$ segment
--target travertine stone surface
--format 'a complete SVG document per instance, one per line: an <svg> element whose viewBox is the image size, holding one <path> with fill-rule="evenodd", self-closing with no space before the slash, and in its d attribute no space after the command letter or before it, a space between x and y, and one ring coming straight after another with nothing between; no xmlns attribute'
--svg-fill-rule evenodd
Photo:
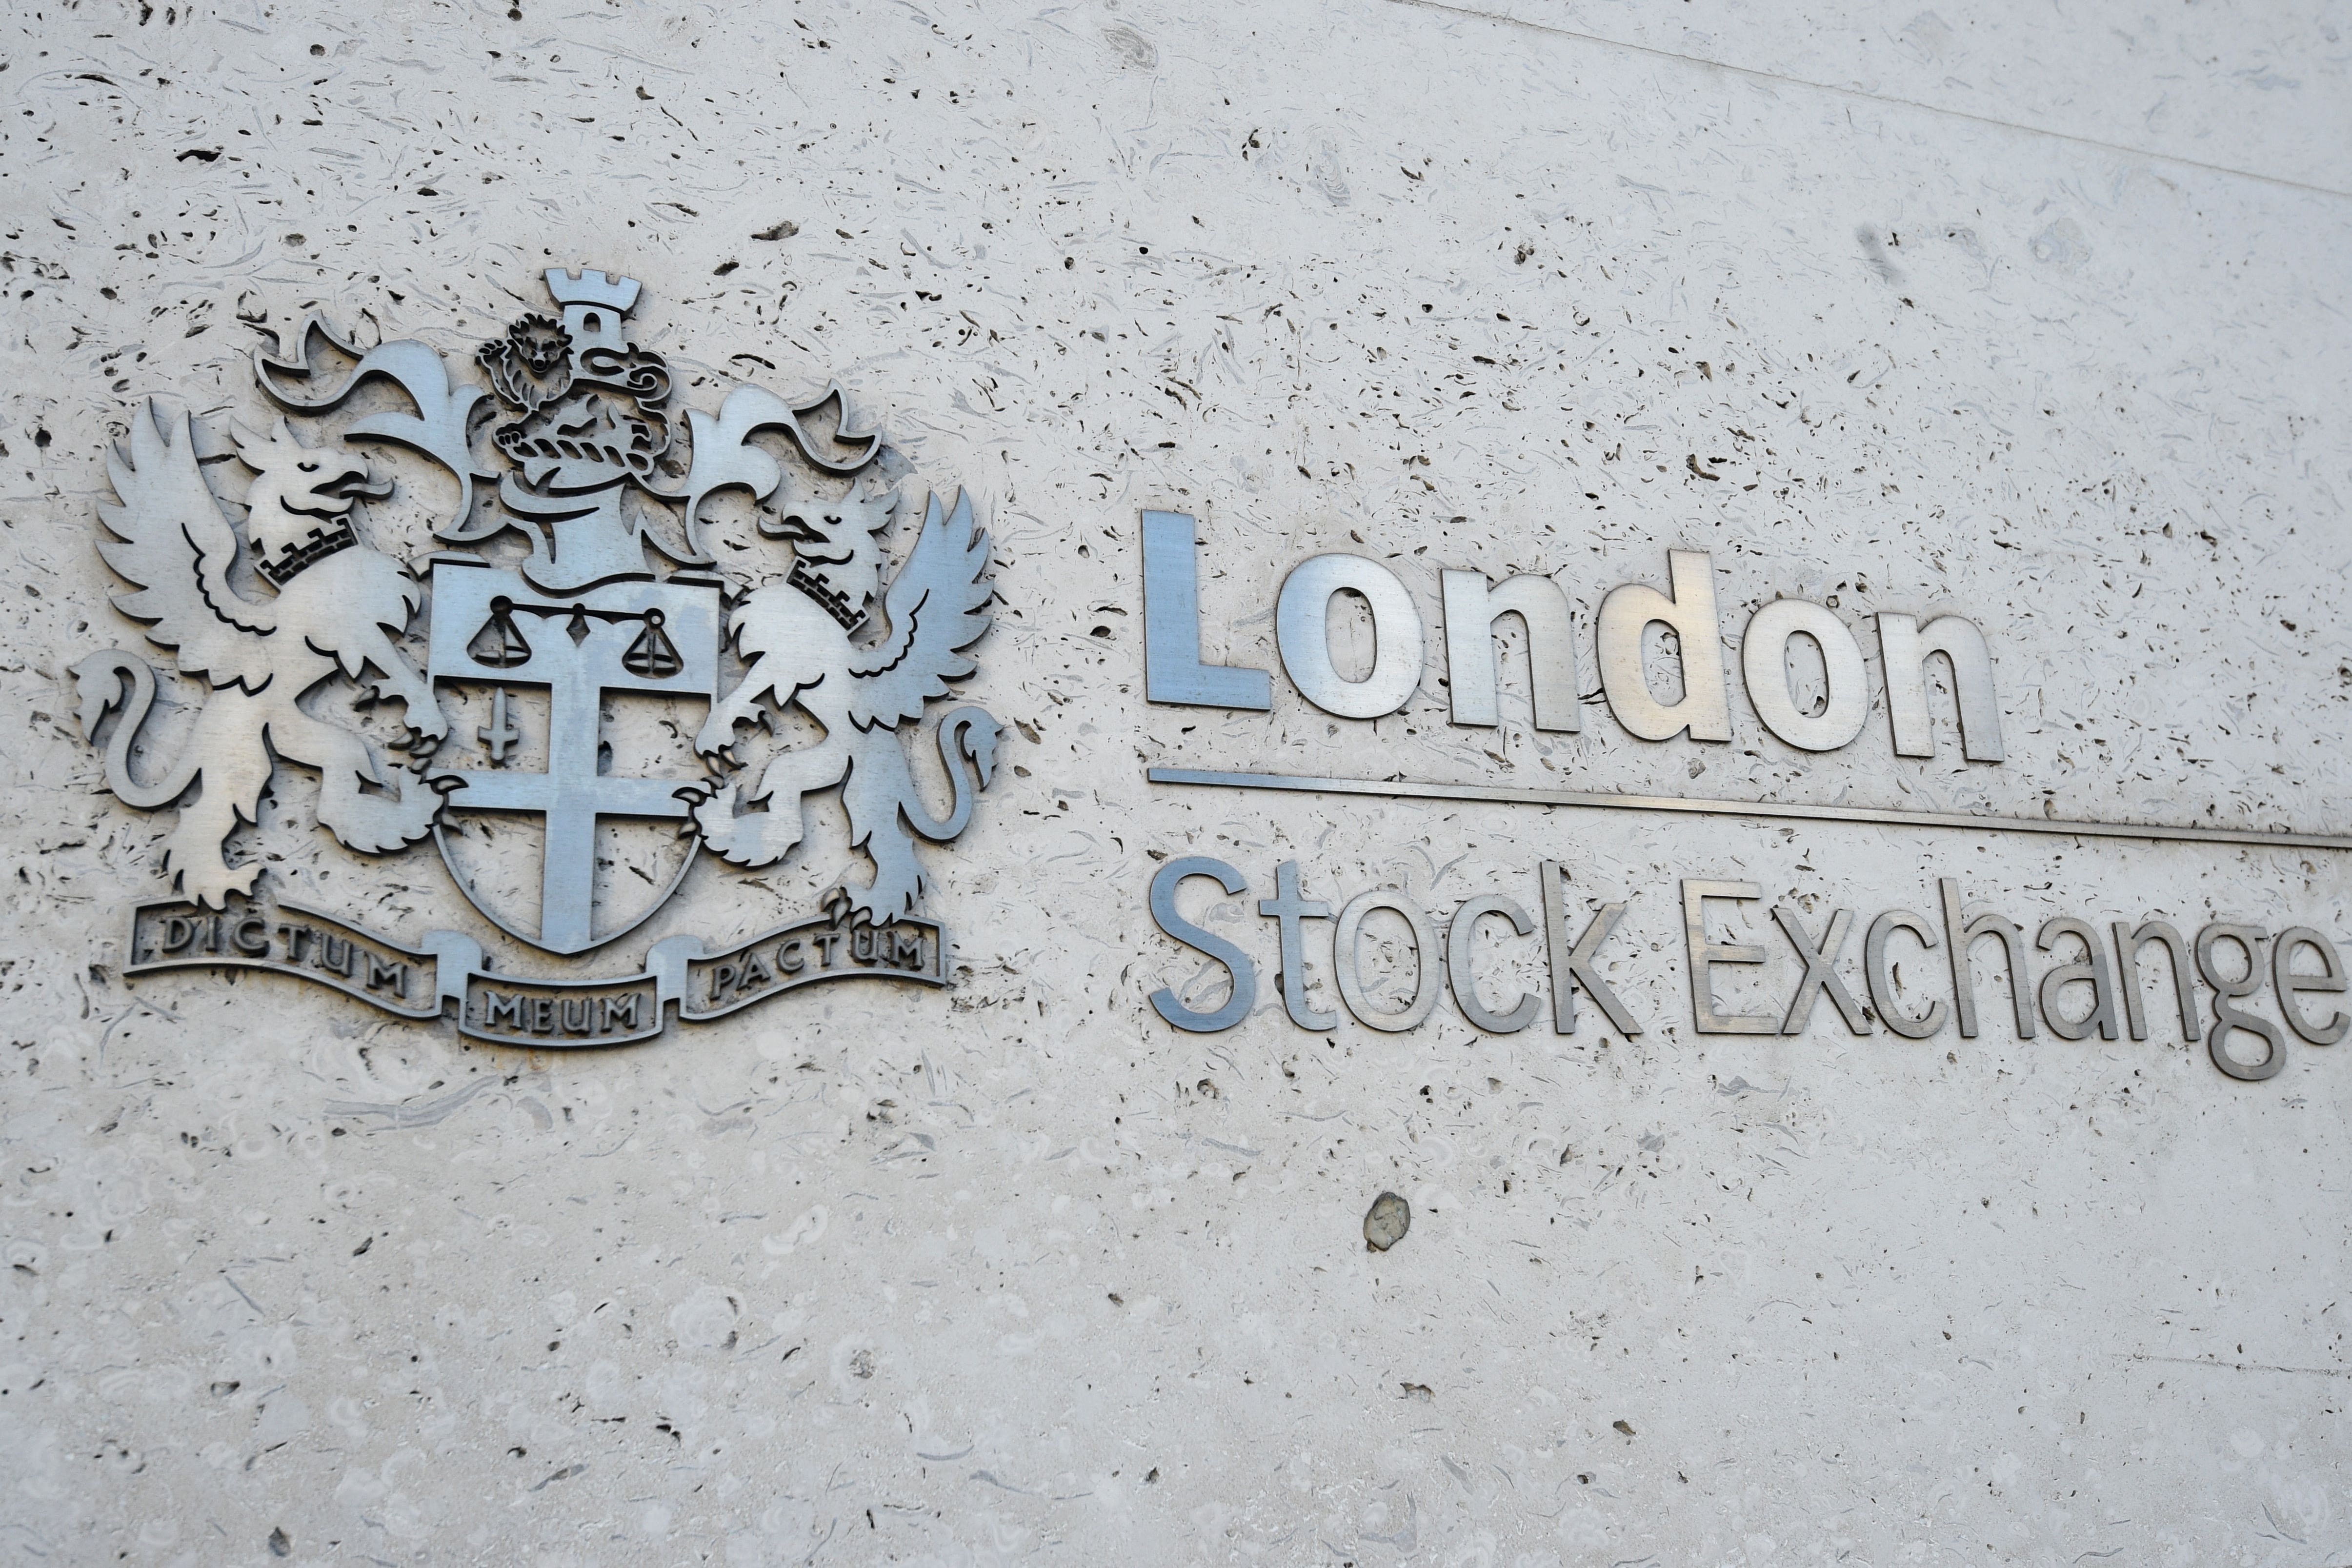
<svg viewBox="0 0 2352 1568"><path fill-rule="evenodd" d="M1154 764L2344 833L2352 676L2346 17L2231 6L2137 19L1694 6L1513 4L1514 20L1422 5L680 7L18 5L0 27L0 520L8 1042L0 1075L0 1550L18 1563L2332 1563L2352 1555L2346 1318L2352 1058L2295 1040L2269 1082L2236 1083L2177 1037L2149 963L2154 1041L2017 1039L1989 944L1979 951L1983 1035L1855 1038L1824 1005L1795 1037L1695 1035L1677 880L1755 880L1766 902L1710 907L1716 939L1763 944L1767 968L1717 973L1726 1011L1779 1011L1801 972L1768 907L1859 912L1841 970L1860 992L1861 923L1899 906L1939 921L1938 877L2012 920L2301 922L2352 941L2347 854L1181 790L1146 783ZM953 990L828 986L625 1051L484 1048L275 977L121 976L129 905L167 895L153 817L103 795L67 668L91 650L142 647L92 547L109 447L145 395L177 397L215 428L263 416L247 355L316 310L364 342L418 336L458 363L525 310L549 265L639 278L638 328L706 409L740 376L803 394L838 378L920 493L965 487L997 541L998 616L963 694L1007 723L1002 770L961 841L924 854L956 946ZM1473 1030L1450 997L1412 1033L1286 1022L1263 900L1287 859L1315 900L1400 888L1439 918L1484 891L1538 910L1538 863L1565 864L1570 915L1624 900L1609 972L1643 1033ZM1862 738L1818 756L1771 739L1738 685L1738 631L1780 595L1839 609L1969 616L1992 639L2008 761L1894 757L1876 661ZM1420 695L1377 723L1328 719L1280 678L1272 607L1284 572L1327 548L1387 562L1433 628ZM1723 612L1734 742L1635 741L1599 699L1590 628L1611 586L1665 581L1669 548L1707 552ZM1513 659L1497 731L1446 723L1439 569L1556 574L1578 614L1583 729L1538 732ZM263 821L233 842L287 894L404 941L463 929L520 973L563 973L471 915L429 844L366 862L311 826L316 776L284 767ZM1144 704L1138 511L1199 517L1207 655L1276 671L1271 715ZM848 855L830 804L804 853L767 877L699 862L656 921L576 971L620 973L664 934L740 937L805 911ZM1256 959L1256 1010L1228 1034L1176 1034L1147 1002L1163 984L1213 1004L1219 971L1155 931L1144 901L1156 866L1184 853L1230 861L1250 890L1182 904ZM1478 948L1489 1003L1545 984L1543 942L1491 923ZM429 488L364 511L381 548L425 554ZM1410 1200L1411 1235L1369 1252L1362 1220L1384 1189ZM1412 958L1382 926L1367 983L1402 1000ZM1309 923L1310 994L1335 1011L1327 923ZM728 549L772 552L736 508Z"/></svg>

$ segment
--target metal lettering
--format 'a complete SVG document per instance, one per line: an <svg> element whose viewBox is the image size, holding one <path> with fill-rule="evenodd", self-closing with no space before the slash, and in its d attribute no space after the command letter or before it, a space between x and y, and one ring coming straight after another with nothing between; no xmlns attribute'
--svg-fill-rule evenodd
<svg viewBox="0 0 2352 1568"><path fill-rule="evenodd" d="M1270 676L1264 669L1204 664L1201 659L1197 533L1194 517L1180 512L1144 510L1141 514L1146 699L1156 703L1266 710L1272 706Z"/></svg>
<svg viewBox="0 0 2352 1568"><path fill-rule="evenodd" d="M1329 919L1332 912L1328 903L1302 900L1299 892L1297 863L1285 860L1276 867L1276 897L1258 901L1258 914L1276 921L1278 928L1279 976L1285 1009L1291 1022L1306 1030L1323 1031L1337 1027L1338 1014L1314 1010L1307 996L1302 921L1306 919Z"/></svg>
<svg viewBox="0 0 2352 1568"><path fill-rule="evenodd" d="M793 937L780 943L775 953L775 966L780 973L790 974L801 973L804 968L806 962L804 955L806 944L804 938Z"/></svg>
<svg viewBox="0 0 2352 1568"><path fill-rule="evenodd" d="M558 998L559 1026L563 1032L572 1034L587 1034L593 1017L593 999L585 997L575 998L568 995Z"/></svg>
<svg viewBox="0 0 2352 1568"><path fill-rule="evenodd" d="M1477 991L1472 963L1477 921L1489 914L1506 919L1518 936L1530 935L1536 928L1526 911L1513 900L1498 895L1486 895L1466 900L1454 916L1446 936L1446 968L1449 985L1463 1015L1475 1027L1493 1034L1513 1034L1531 1025L1540 1009L1540 1001L1533 993L1524 993L1508 1011L1498 1015L1486 1006Z"/></svg>
<svg viewBox="0 0 2352 1568"><path fill-rule="evenodd" d="M269 922L264 916L248 915L236 922L231 931L232 942L237 952L250 956L266 956L269 950L268 933Z"/></svg>
<svg viewBox="0 0 2352 1568"><path fill-rule="evenodd" d="M2306 1024L2294 998L2300 993L2343 994L2348 987L2343 964L2331 942L2311 928L2298 925L2283 931L2273 942L2272 959L2273 986L2285 1021L2306 1042L2322 1047L2339 1043L2352 1026L2352 1018L2340 1010L2333 1013L2326 1024ZM2294 971L2291 965L2292 955L2298 947L2307 947L2318 953L2324 967L2318 975Z"/></svg>
<svg viewBox="0 0 2352 1568"><path fill-rule="evenodd" d="M1503 616L1518 616L1527 633L1534 727L1542 731L1578 731L1581 722L1571 616L1566 595L1553 579L1531 574L1515 575L1492 587L1482 572L1446 569L1440 574L1453 724L1492 728L1501 723L1497 693L1497 651L1492 627Z"/></svg>
<svg viewBox="0 0 2352 1568"><path fill-rule="evenodd" d="M919 972L924 966L922 932L917 930L894 931L892 947L888 961L896 966Z"/></svg>
<svg viewBox="0 0 2352 1568"><path fill-rule="evenodd" d="M182 916L169 916L163 919L159 951L163 952L174 952L187 947L194 934L198 922Z"/></svg>
<svg viewBox="0 0 2352 1568"><path fill-rule="evenodd" d="M483 994L483 1027L495 1029L503 1018L509 1028L520 1031L525 1027L524 1010L525 998L519 994L499 993L487 990Z"/></svg>
<svg viewBox="0 0 2352 1568"><path fill-rule="evenodd" d="M2193 962L2188 942L2170 923L2155 920L2133 929L2127 921L2111 924L2121 968L2120 988L2129 1037L2136 1041L2148 1038L2138 972L2138 952L2149 942L2159 942L2168 952L2183 1041L2195 1043L2201 1032L2193 984Z"/></svg>
<svg viewBox="0 0 2352 1568"><path fill-rule="evenodd" d="M1943 1000L1933 999L1925 1016L1912 1017L1898 1005L1897 982L1887 954L1892 934L1899 930L1916 937L1924 951L1932 952L1939 943L1925 918L1900 908L1884 912L1873 921L1865 936L1864 963L1866 982L1877 1016L1894 1033L1909 1039L1928 1038L1938 1031L1946 1016Z"/></svg>
<svg viewBox="0 0 2352 1568"><path fill-rule="evenodd" d="M1824 606L1803 600L1784 598L1764 605L1750 620L1741 643L1742 675L1750 701L1766 728L1787 744L1811 752L1834 751L1853 742L1866 721L1869 705L1864 662L1857 641L1837 615ZM1812 639L1823 659L1826 695L1818 712L1802 712L1794 705L1787 661L1789 641L1799 635Z"/></svg>
<svg viewBox="0 0 2352 1568"><path fill-rule="evenodd" d="M2085 962L2052 967L2042 975L2036 993L2042 1021L2062 1039L2081 1040L2095 1029L2104 1040L2118 1038L2114 980L2108 966L2105 951L2094 928L2081 920L2062 917L2046 921L2036 936L2036 946L2044 952L2053 952L2057 940L2069 935L2084 943ZM2060 1006L2063 985L2088 982L2094 989L2094 1007L2083 1019L2069 1020Z"/></svg>
<svg viewBox="0 0 2352 1568"><path fill-rule="evenodd" d="M1999 763L2004 760L1998 700L1989 648L1981 633L1972 623L1953 616L1939 616L1922 627L1912 616L1883 612L1876 616L1895 752L1902 757L1933 757L1935 748L1926 683L1926 659L1943 655L1950 669L1965 756L1969 761Z"/></svg>
<svg viewBox="0 0 2352 1568"><path fill-rule="evenodd" d="M352 978L355 970L357 954L356 944L348 939L339 939L331 935L325 935L320 940L317 965L322 970L337 973L347 979Z"/></svg>
<svg viewBox="0 0 2352 1568"><path fill-rule="evenodd" d="M1959 1029L1962 1038L1974 1038L1979 1033L1970 952L1973 942L1987 935L2000 941L2007 959L2013 1015L2021 1039L2035 1038L2032 979L2022 931L2004 917L1990 912L1964 924L1959 885L1952 879L1939 879L1938 887L1945 921Z"/></svg>
<svg viewBox="0 0 2352 1568"><path fill-rule="evenodd" d="M384 961L371 953L367 955L365 984L369 990L378 990L389 983L394 995L405 999L407 993L410 964L400 961Z"/></svg>
<svg viewBox="0 0 2352 1568"><path fill-rule="evenodd" d="M756 952L747 951L743 955L739 976L734 986L734 994L739 994L771 984L775 976Z"/></svg>
<svg viewBox="0 0 2352 1568"><path fill-rule="evenodd" d="M1805 968L1797 992L1779 1029L1784 1035L1797 1035L1807 1029L1817 996L1825 992L1853 1034L1863 1037L1872 1033L1869 1014L1855 1000L1832 968L1841 952L1853 917L1851 910L1834 909L1821 942L1814 944L1796 911L1776 904L1772 917L1793 945Z"/></svg>
<svg viewBox="0 0 2352 1568"><path fill-rule="evenodd" d="M1681 886L1695 1028L1701 1034L1769 1035L1780 1032L1780 1021L1764 1015L1725 1015L1717 1013L1712 989L1711 968L1717 964L1760 965L1767 961L1767 951L1759 945L1715 943L1707 938L1704 924L1704 904L1706 900L1753 900L1762 898L1761 887L1753 882L1685 879Z"/></svg>
<svg viewBox="0 0 2352 1568"><path fill-rule="evenodd" d="M738 966L730 963L720 963L713 966L709 976L709 1000L715 1003L724 994L732 994L738 976Z"/></svg>
<svg viewBox="0 0 2352 1568"><path fill-rule="evenodd" d="M1234 944L1184 919L1177 910L1175 895L1181 881L1195 876L1213 879L1229 897L1246 892L1246 879L1230 865L1212 858L1194 856L1169 860L1157 870L1150 886L1149 907L1155 923L1163 934L1221 964L1229 972L1229 994L1223 1005L1208 1013L1183 1006L1173 990L1164 986L1150 996L1151 1006L1171 1026L1189 1032L1218 1033L1238 1023L1255 1003L1256 968L1248 955Z"/></svg>
<svg viewBox="0 0 2352 1568"><path fill-rule="evenodd" d="M620 995L600 998L600 1033L608 1035L625 1031L635 1032L639 1026L639 1005L642 998L640 994L633 992Z"/></svg>
<svg viewBox="0 0 2352 1568"><path fill-rule="evenodd" d="M1440 963L1437 935L1426 913L1400 892L1378 889L1357 895L1343 908L1334 931L1333 971L1344 1004L1360 1023L1381 1032L1403 1032L1421 1025L1434 1008L1443 983L1438 972ZM1417 962L1416 989L1405 1008L1392 1013L1375 1009L1360 979L1358 950L1362 922L1370 913L1384 909L1401 915L1411 929Z"/></svg>
<svg viewBox="0 0 2352 1568"><path fill-rule="evenodd" d="M1670 595L1641 583L1620 584L1604 598L1598 616L1598 654L1603 689L1614 718L1628 731L1644 740L1664 741L1686 731L1697 742L1727 742L1732 737L1710 558L1702 552L1669 552ZM1663 623L1676 634L1683 694L1675 703L1661 703L1648 683L1642 650L1648 626Z"/></svg>
<svg viewBox="0 0 2352 1568"><path fill-rule="evenodd" d="M828 929L813 933L813 937L821 946L820 963L822 967L830 968L834 966L835 954L845 934L837 929Z"/></svg>
<svg viewBox="0 0 2352 1568"><path fill-rule="evenodd" d="M533 1034L550 1034L554 1030L555 999L547 995L529 999L530 1029Z"/></svg>
<svg viewBox="0 0 2352 1568"><path fill-rule="evenodd" d="M2201 929L2194 942L2194 954L2200 974L2214 991L2213 1021L2205 1037L2210 1058L2220 1071L2242 1081L2262 1081L2276 1075L2284 1064L2284 1040L2279 1029L2266 1019L2233 1005L2234 1001L2258 993L2263 978L2259 944L2269 939L2265 931L2257 926L2215 922ZM2226 1038L2233 1030L2256 1035L2266 1043L2265 1056L2252 1065L2238 1061L2225 1051ZM2233 981L2218 973L2216 947L2224 940L2237 944L2246 956L2246 973Z"/></svg>
<svg viewBox="0 0 2352 1568"><path fill-rule="evenodd" d="M1627 907L1623 901L1607 903L1590 919L1580 938L1570 947L1562 882L1566 869L1557 862L1542 861L1538 868L1552 984L1554 1033L1568 1036L1575 1031L1574 988L1580 985L1620 1033L1631 1038L1643 1032L1597 969L1597 952L1622 919Z"/></svg>
<svg viewBox="0 0 2352 1568"><path fill-rule="evenodd" d="M1286 578L1277 599L1276 620L1277 650L1288 678L1307 700L1327 712L1350 719L1376 719L1402 709L1420 686L1424 655L1423 623L1411 595L1391 570L1367 557L1330 552L1301 562ZM1374 668L1363 680L1351 682L1341 678L1331 661L1328 637L1329 602L1340 591L1357 592L1370 606L1375 642Z"/></svg>

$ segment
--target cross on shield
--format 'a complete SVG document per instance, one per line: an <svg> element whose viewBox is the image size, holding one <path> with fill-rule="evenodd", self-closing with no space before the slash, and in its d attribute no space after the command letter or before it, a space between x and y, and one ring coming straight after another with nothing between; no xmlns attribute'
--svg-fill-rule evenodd
<svg viewBox="0 0 2352 1568"><path fill-rule="evenodd" d="M691 845L662 895L625 922L599 928L594 893L599 819L686 820L689 804L678 792L701 779L698 772L651 776L604 771L603 710L606 694L623 692L713 700L717 687L720 601L718 583L705 579L624 580L553 596L534 588L518 573L491 567L470 556L444 556L433 563L428 673L435 682L457 682L493 690L494 758L514 739L506 697L509 687L546 689L545 770L499 767L437 772L429 782L449 793L448 810L531 814L544 818L544 848L535 930L524 928L505 907L504 887L486 890L452 858L446 837L436 831L457 881L480 911L507 931L553 953L578 953L624 933L660 907L692 858Z"/></svg>

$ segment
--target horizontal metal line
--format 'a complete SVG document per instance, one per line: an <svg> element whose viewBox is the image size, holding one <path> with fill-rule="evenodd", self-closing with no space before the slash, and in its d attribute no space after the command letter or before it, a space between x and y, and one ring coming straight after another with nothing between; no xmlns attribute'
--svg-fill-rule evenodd
<svg viewBox="0 0 2352 1568"><path fill-rule="evenodd" d="M1154 766L1146 770L1150 784L1398 798L1440 800L1949 829L2169 842L2213 843L2250 847L2352 850L2352 837L2193 826L2075 821L1770 802L1749 802L1427 782L1387 781Z"/></svg>

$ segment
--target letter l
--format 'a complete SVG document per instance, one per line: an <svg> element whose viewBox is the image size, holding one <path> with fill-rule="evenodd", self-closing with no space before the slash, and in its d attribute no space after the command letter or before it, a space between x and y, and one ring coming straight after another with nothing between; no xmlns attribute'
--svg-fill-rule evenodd
<svg viewBox="0 0 2352 1568"><path fill-rule="evenodd" d="M1146 510L1141 514L1144 557L1143 579L1146 698L1150 702L1257 710L1271 710L1270 675L1261 669L1203 664L1201 659L1196 524L1192 514Z"/></svg>

